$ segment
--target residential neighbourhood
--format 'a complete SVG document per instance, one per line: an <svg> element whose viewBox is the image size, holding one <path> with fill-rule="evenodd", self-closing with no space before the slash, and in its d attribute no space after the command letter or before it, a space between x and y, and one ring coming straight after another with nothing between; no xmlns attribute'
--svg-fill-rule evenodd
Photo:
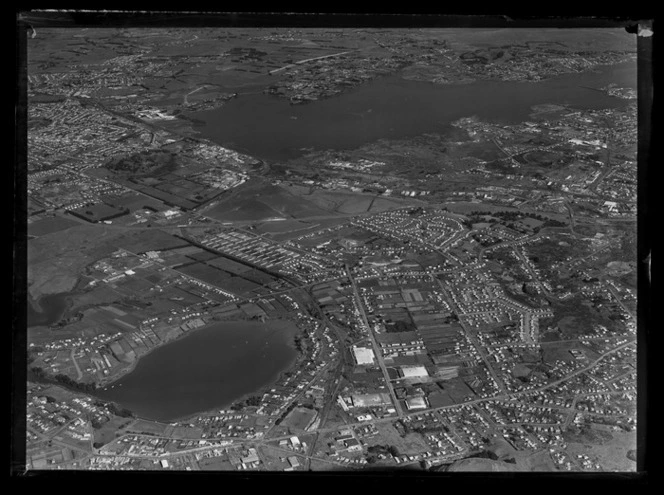
<svg viewBox="0 0 664 495"><path fill-rule="evenodd" d="M41 29L28 39L26 200L27 278L27 373L25 465L27 469L274 472L405 470L433 471L637 471L637 323L637 150L636 49L623 31L598 31L595 39L582 30L488 31L417 29L200 28Z"/></svg>

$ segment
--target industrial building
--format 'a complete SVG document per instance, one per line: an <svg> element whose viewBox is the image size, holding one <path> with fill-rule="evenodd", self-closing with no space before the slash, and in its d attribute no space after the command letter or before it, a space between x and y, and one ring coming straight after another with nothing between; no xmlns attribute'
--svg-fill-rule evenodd
<svg viewBox="0 0 664 495"><path fill-rule="evenodd" d="M425 397L414 397L406 399L406 405L408 410L412 410L425 409L429 407Z"/></svg>
<svg viewBox="0 0 664 495"><path fill-rule="evenodd" d="M358 365L371 365L375 363L375 356L373 350L369 348L357 347L353 347L353 353L355 357L356 361Z"/></svg>
<svg viewBox="0 0 664 495"><path fill-rule="evenodd" d="M429 375L425 367L421 365L415 365L411 366L401 366L401 372L404 378L411 378L428 377Z"/></svg>

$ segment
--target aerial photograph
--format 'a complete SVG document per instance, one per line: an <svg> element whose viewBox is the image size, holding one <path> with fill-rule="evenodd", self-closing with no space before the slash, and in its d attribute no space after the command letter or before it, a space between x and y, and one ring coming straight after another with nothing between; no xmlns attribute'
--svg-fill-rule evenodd
<svg viewBox="0 0 664 495"><path fill-rule="evenodd" d="M233 26L165 26L33 26L26 30L27 166L25 472L96 470L266 472L394 472L637 472L637 36L623 27Z"/></svg>

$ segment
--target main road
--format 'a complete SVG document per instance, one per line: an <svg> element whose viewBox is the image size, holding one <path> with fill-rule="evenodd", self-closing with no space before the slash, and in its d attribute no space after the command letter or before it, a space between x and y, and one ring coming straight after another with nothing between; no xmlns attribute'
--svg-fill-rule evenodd
<svg viewBox="0 0 664 495"><path fill-rule="evenodd" d="M371 327L368 321L357 286L350 269L348 265L345 265L345 269L352 286L355 299L364 324L367 328L376 359L384 376L385 381L399 418L403 417L404 414L401 405L396 396L390 381L390 378L383 360L381 350L376 340Z"/></svg>

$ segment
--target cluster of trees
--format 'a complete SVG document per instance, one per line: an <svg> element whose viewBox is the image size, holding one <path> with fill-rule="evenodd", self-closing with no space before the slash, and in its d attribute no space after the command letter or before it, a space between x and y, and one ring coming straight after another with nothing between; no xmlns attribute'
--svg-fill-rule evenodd
<svg viewBox="0 0 664 495"><path fill-rule="evenodd" d="M391 445L372 445L367 448L367 452L370 454L381 454L385 455L389 454L395 457L399 456L400 454L398 450L395 446Z"/></svg>
<svg viewBox="0 0 664 495"><path fill-rule="evenodd" d="M116 404L111 402L107 403L100 400L95 400L94 402L95 406L106 409L112 414L116 416L123 417L133 417L133 413L129 409L123 408L119 408Z"/></svg>
<svg viewBox="0 0 664 495"><path fill-rule="evenodd" d="M544 225L542 226L547 227L563 227L567 225L565 222L563 222L553 219L546 219Z"/></svg>
<svg viewBox="0 0 664 495"><path fill-rule="evenodd" d="M258 396L252 396L242 401L240 401L233 404L230 407L231 410L242 410L243 408L248 406L255 407L260 406L262 398Z"/></svg>
<svg viewBox="0 0 664 495"><path fill-rule="evenodd" d="M483 247L488 247L502 242L495 238L485 239L487 238L482 238L476 234L470 236Z"/></svg>
<svg viewBox="0 0 664 495"><path fill-rule="evenodd" d="M97 387L95 383L84 383L78 382L66 375L62 374L59 374L54 376L55 381L72 389L83 392L87 393L94 392ZM41 373L44 377L44 373L41 368L37 368ZM35 370L33 367L32 371L38 374Z"/></svg>
<svg viewBox="0 0 664 495"><path fill-rule="evenodd" d="M292 402L275 422L275 426L278 426L293 409L298 405L296 402Z"/></svg>
<svg viewBox="0 0 664 495"><path fill-rule="evenodd" d="M294 343L295 347L298 352L302 352L303 351L303 347L302 345L303 339L300 335L296 335L294 338Z"/></svg>
<svg viewBox="0 0 664 495"><path fill-rule="evenodd" d="M416 327L414 323L407 321L398 320L393 322L386 322L386 331L389 333L397 333L402 332L415 331Z"/></svg>
<svg viewBox="0 0 664 495"><path fill-rule="evenodd" d="M114 171L127 172L140 175L152 172L158 168L164 167L168 169L173 169L177 166L176 161L176 155L170 152L159 150L154 151L150 150L146 150L132 155L115 158L106 163L105 168Z"/></svg>
<svg viewBox="0 0 664 495"><path fill-rule="evenodd" d="M474 212L468 216L470 220L464 221L464 224L470 228L471 224L483 220L479 217L486 216L492 216L500 219L504 221L516 221L525 218L533 218L544 222L543 227L562 227L566 226L566 223L538 214L534 213L525 214L518 211L498 211L494 212L484 211ZM495 223L498 221L494 218L487 220L490 223Z"/></svg>
<svg viewBox="0 0 664 495"><path fill-rule="evenodd" d="M489 450L484 450L480 452L469 456L469 458L487 458L493 460L498 460L498 457L493 451Z"/></svg>
<svg viewBox="0 0 664 495"><path fill-rule="evenodd" d="M103 422L100 421L94 417L90 419L91 426L95 429L99 429L103 426Z"/></svg>

